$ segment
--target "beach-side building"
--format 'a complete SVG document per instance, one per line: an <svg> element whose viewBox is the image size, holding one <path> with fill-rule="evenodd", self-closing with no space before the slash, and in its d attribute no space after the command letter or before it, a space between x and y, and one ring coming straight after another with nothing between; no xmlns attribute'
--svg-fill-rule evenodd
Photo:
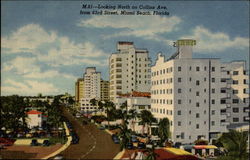
<svg viewBox="0 0 250 160"><path fill-rule="evenodd" d="M109 69L110 75L109 73L110 83L110 100L113 101L122 94L125 94L130 93L134 91L143 92L149 92L150 90L150 64L151 62L149 58L149 53L147 49L141 49L135 48L134 43L132 42L118 42L117 45L117 51L116 53L112 53L109 59Z"/></svg>

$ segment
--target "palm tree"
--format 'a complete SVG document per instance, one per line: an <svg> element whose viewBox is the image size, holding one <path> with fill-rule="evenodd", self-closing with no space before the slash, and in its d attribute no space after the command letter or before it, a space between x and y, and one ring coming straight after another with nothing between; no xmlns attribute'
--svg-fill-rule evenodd
<svg viewBox="0 0 250 160"><path fill-rule="evenodd" d="M128 131L127 125L124 125L120 127L119 126L120 130L119 137L121 138L120 145L120 150L125 149L127 144L131 141L130 139L131 135L131 131L129 129Z"/></svg>
<svg viewBox="0 0 250 160"><path fill-rule="evenodd" d="M169 119L167 118L163 118L163 120L162 118L158 124L158 136L160 137L161 141L161 143L165 142L169 138L171 133L170 132L170 126Z"/></svg>
<svg viewBox="0 0 250 160"><path fill-rule="evenodd" d="M150 111L146 110L142 110L139 116L140 118L140 122L143 126L143 135L144 133L145 124L147 127L147 134L149 134L150 127L153 122L156 122L156 120Z"/></svg>
<svg viewBox="0 0 250 160"><path fill-rule="evenodd" d="M227 151L226 155L222 157L219 158L222 159L228 159L243 160L248 159L247 146L248 132L239 131L233 130L231 130L227 133L223 133L221 137L217 140L222 143L224 147Z"/></svg>
<svg viewBox="0 0 250 160"><path fill-rule="evenodd" d="M115 104L113 102L109 101L105 101L104 105L103 106L105 110L105 112L107 113L108 127L109 125L109 121L114 118L114 116Z"/></svg>

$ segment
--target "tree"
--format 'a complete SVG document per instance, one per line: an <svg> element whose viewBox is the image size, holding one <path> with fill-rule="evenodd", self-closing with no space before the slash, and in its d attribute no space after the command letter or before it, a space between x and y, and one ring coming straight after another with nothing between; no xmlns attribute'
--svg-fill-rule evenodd
<svg viewBox="0 0 250 160"><path fill-rule="evenodd" d="M138 115L135 109L130 109L129 112L129 119L133 120L132 121L132 130L135 131L135 127L136 119L138 116Z"/></svg>
<svg viewBox="0 0 250 160"><path fill-rule="evenodd" d="M221 137L217 140L222 143L224 147L227 151L226 155L222 157L218 158L221 159L228 159L243 160L248 159L247 146L248 132L239 131L233 130L231 130L227 133L223 133Z"/></svg>
<svg viewBox="0 0 250 160"><path fill-rule="evenodd" d="M171 133L170 132L170 126L169 119L167 118L163 118L163 120L162 118L158 124L158 136L160 137L161 141L161 143L165 142L169 138Z"/></svg>
<svg viewBox="0 0 250 160"><path fill-rule="evenodd" d="M127 125L124 125L120 127L119 126L120 130L119 137L121 138L120 145L120 150L125 149L127 144L131 141L130 136L131 138L131 132L132 131L128 130Z"/></svg>
<svg viewBox="0 0 250 160"><path fill-rule="evenodd" d="M160 156L156 153L155 152L155 148L153 144L152 148L148 148L143 152L147 154L147 155L145 160L156 160L156 157Z"/></svg>
<svg viewBox="0 0 250 160"><path fill-rule="evenodd" d="M143 126L143 133L144 135L144 130L146 124L147 126L147 134L149 134L149 130L152 123L155 122L156 122L156 120L150 111L146 110L142 110L139 116L140 120L140 122Z"/></svg>
<svg viewBox="0 0 250 160"><path fill-rule="evenodd" d="M105 110L106 114L107 112L107 117L108 125L109 127L109 121L113 119L114 118L114 114L115 106L113 102L109 101L105 101L104 105L103 106Z"/></svg>

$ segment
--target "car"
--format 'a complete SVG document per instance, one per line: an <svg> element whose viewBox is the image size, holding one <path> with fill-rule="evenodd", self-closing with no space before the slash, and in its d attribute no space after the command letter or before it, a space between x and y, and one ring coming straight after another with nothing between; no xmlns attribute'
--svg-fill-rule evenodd
<svg viewBox="0 0 250 160"><path fill-rule="evenodd" d="M79 143L79 139L78 135L74 132L70 132L70 134L72 137L71 145L72 144L78 144Z"/></svg>
<svg viewBox="0 0 250 160"><path fill-rule="evenodd" d="M88 123L87 121L83 120L82 124L85 125L89 124Z"/></svg>
<svg viewBox="0 0 250 160"><path fill-rule="evenodd" d="M145 143L141 142L139 142L138 145L138 149L145 149L146 147Z"/></svg>
<svg viewBox="0 0 250 160"><path fill-rule="evenodd" d="M50 146L51 144L49 140L44 140L42 146Z"/></svg>
<svg viewBox="0 0 250 160"><path fill-rule="evenodd" d="M98 129L103 130L105 130L105 127L103 126L99 126Z"/></svg>
<svg viewBox="0 0 250 160"><path fill-rule="evenodd" d="M132 142L135 143L139 141L137 137L136 136L132 136L131 139Z"/></svg>
<svg viewBox="0 0 250 160"><path fill-rule="evenodd" d="M37 139L32 139L31 144L29 145L34 146L38 146L39 144L37 141Z"/></svg>
<svg viewBox="0 0 250 160"><path fill-rule="evenodd" d="M134 147L133 148L133 143L129 142L128 144L127 142L126 148L129 149L133 149Z"/></svg>
<svg viewBox="0 0 250 160"><path fill-rule="evenodd" d="M5 146L10 146L14 144L15 140L14 139L6 138L0 138L0 145Z"/></svg>
<svg viewBox="0 0 250 160"><path fill-rule="evenodd" d="M112 139L115 144L119 144L120 142L120 141L119 137L115 134L113 134L112 137Z"/></svg>

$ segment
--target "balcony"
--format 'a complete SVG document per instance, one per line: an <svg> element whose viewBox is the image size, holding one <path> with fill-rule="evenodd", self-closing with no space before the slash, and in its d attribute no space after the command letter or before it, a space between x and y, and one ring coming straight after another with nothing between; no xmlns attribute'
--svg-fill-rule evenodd
<svg viewBox="0 0 250 160"><path fill-rule="evenodd" d="M226 126L230 124L229 122L223 121L225 122L221 122L221 126Z"/></svg>

